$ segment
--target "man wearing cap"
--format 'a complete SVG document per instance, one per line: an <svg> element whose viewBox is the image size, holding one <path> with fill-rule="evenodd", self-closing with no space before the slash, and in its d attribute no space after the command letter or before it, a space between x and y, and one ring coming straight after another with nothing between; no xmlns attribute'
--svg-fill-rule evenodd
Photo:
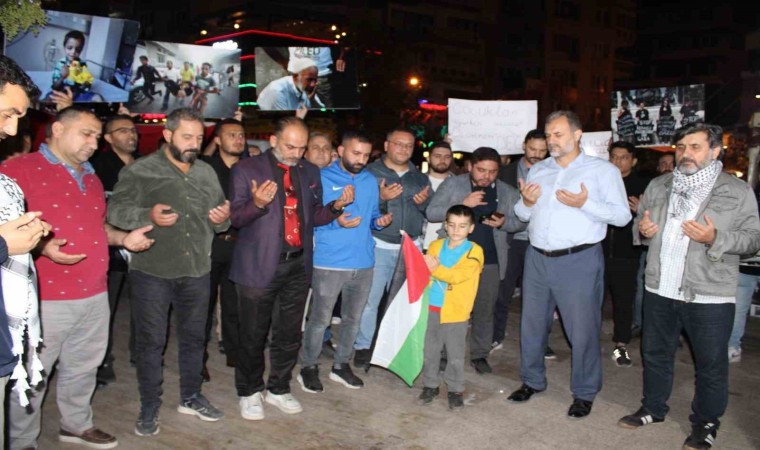
<svg viewBox="0 0 760 450"><path fill-rule="evenodd" d="M296 60L289 69L291 74L270 82L259 94L257 101L261 110L296 110L303 106L307 108L324 107L324 105L316 94L316 88L318 81L318 69L313 60L308 59Z"/></svg>

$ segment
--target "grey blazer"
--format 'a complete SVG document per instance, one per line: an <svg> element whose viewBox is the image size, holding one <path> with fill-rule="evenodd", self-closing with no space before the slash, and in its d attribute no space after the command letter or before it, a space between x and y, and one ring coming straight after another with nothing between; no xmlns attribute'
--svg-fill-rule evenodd
<svg viewBox="0 0 760 450"><path fill-rule="evenodd" d="M514 206L520 199L519 191L513 187L499 180L495 180L498 202L497 211L505 215L506 220L501 228L493 230L499 265L500 278L503 279L506 273L508 249L507 234L522 231L527 227L527 223L520 221L514 213ZM462 204L464 200L472 191L472 186L469 173L447 178L436 191L426 211L427 219L432 222L443 222L448 208L458 204ZM446 233L441 229L438 234L442 237Z"/></svg>

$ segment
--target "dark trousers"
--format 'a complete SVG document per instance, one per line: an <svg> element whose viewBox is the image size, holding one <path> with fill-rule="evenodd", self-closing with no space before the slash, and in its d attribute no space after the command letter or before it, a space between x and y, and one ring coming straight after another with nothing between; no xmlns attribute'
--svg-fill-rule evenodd
<svg viewBox="0 0 760 450"><path fill-rule="evenodd" d="M238 295L234 284L229 278L229 274L234 243L215 238L212 250L210 281L210 291L208 317L206 329L206 347L211 339L214 311L218 294L220 300L221 312L222 342L228 359L236 361L236 354L239 346L238 329ZM204 363L208 358L207 351L204 355Z"/></svg>
<svg viewBox="0 0 760 450"><path fill-rule="evenodd" d="M112 354L113 342L113 327L116 311L123 288L127 280L127 272L117 271L108 271L108 297L110 310L109 329L109 335L106 352L103 363L110 365L115 360ZM130 316L130 329L129 344L130 358L134 359L134 323Z"/></svg>
<svg viewBox="0 0 760 450"><path fill-rule="evenodd" d="M631 329L633 321L633 315L637 284L637 276L639 265L639 259L606 258L605 273L606 284L611 294L613 309L613 319L614 327L612 340L616 343L628 344L631 339Z"/></svg>
<svg viewBox="0 0 760 450"><path fill-rule="evenodd" d="M164 91L165 89L163 100L163 106L168 108L169 99L172 94L176 96L179 90L179 85L175 81L171 80L166 80L164 83Z"/></svg>
<svg viewBox="0 0 760 450"><path fill-rule="evenodd" d="M563 324L572 349L571 388L574 398L592 402L602 386L602 374L601 351L599 339L601 326L601 308L603 299L604 263L601 244L568 256L546 257L531 247L527 249L523 282L523 304L521 322L521 378L523 383L537 390L547 389L547 382L544 356L555 308L559 309Z"/></svg>
<svg viewBox="0 0 760 450"><path fill-rule="evenodd" d="M667 403L672 390L675 356L681 331L685 331L692 348L695 365L695 391L690 419L692 423L719 423L719 418L724 414L728 401L728 341L732 330L735 308L734 303L700 304L674 300L644 291L642 348L644 371L644 394L642 403L654 416L665 417L669 410Z"/></svg>
<svg viewBox="0 0 760 450"><path fill-rule="evenodd" d="M480 276L479 284L471 315L470 344L470 358L474 360L488 357L493 339L493 327L494 305L498 296L499 283L500 281L498 264L488 264L484 266Z"/></svg>
<svg viewBox="0 0 760 450"><path fill-rule="evenodd" d="M152 80L151 82L145 81L142 88L143 93L148 97L151 101L155 99L152 96L156 94L155 89L155 84Z"/></svg>
<svg viewBox="0 0 760 450"><path fill-rule="evenodd" d="M304 266L304 256L278 263L273 280L266 288L254 288L236 284L239 301L239 331L240 345L237 355L238 359L235 370L235 382L238 396L247 397L265 389L277 395L290 392L290 382L301 344L303 315L309 287ZM269 347L269 357L270 367L268 379L265 386L263 376L265 369L265 345L271 328L271 341Z"/></svg>
<svg viewBox="0 0 760 450"><path fill-rule="evenodd" d="M132 312L136 333L135 342L137 374L142 407L147 408L155 408L161 405L163 362L163 354L167 339L167 328L169 324L169 311L171 307L176 319L175 326L178 342L180 382L180 395L182 400L189 398L201 391L203 355L210 283L208 274L198 277L185 277L174 279L164 279L138 271L131 271L129 275Z"/></svg>
<svg viewBox="0 0 760 450"><path fill-rule="evenodd" d="M525 255L527 249L529 245L529 241L525 240L513 239L510 244L505 278L501 280L498 298L494 308L493 341L503 341L506 335L506 330L508 319L508 311L515 288L518 287L518 281L523 274Z"/></svg>

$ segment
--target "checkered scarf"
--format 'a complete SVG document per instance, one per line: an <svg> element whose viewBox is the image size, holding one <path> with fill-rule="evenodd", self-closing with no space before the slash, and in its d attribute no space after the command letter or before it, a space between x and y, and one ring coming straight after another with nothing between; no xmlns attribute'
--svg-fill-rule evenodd
<svg viewBox="0 0 760 450"><path fill-rule="evenodd" d="M714 160L706 167L691 175L687 175L683 173L677 168L673 171L674 179L670 208L671 217L685 219L686 214L692 209L696 209L708 196L711 191L718 176L721 173L723 165L720 161Z"/></svg>
<svg viewBox="0 0 760 450"><path fill-rule="evenodd" d="M31 254L10 255L2 265L2 290L9 328L12 340L12 353L18 357L18 362L11 375L11 380L15 381L14 390L18 393L21 406L28 406L27 391L43 379L43 367L37 355L37 348L41 342L40 320L38 310L37 280L35 268ZM13 180L0 173L0 224L17 218L24 214L24 199L22 191ZM28 374L25 368L23 355L28 345L30 354L31 379L28 381Z"/></svg>

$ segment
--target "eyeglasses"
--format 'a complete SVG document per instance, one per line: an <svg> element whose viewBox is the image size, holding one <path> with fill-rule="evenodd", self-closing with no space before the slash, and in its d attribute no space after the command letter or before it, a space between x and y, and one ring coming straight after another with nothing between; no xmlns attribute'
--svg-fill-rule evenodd
<svg viewBox="0 0 760 450"><path fill-rule="evenodd" d="M138 133L136 128L132 127L121 127L123 128L119 128L112 130L108 133L106 134L112 134L116 133L123 134L133 134L137 135Z"/></svg>
<svg viewBox="0 0 760 450"><path fill-rule="evenodd" d="M414 143L405 143L393 141L388 141L392 144L397 147L408 150L412 150L414 147Z"/></svg>

